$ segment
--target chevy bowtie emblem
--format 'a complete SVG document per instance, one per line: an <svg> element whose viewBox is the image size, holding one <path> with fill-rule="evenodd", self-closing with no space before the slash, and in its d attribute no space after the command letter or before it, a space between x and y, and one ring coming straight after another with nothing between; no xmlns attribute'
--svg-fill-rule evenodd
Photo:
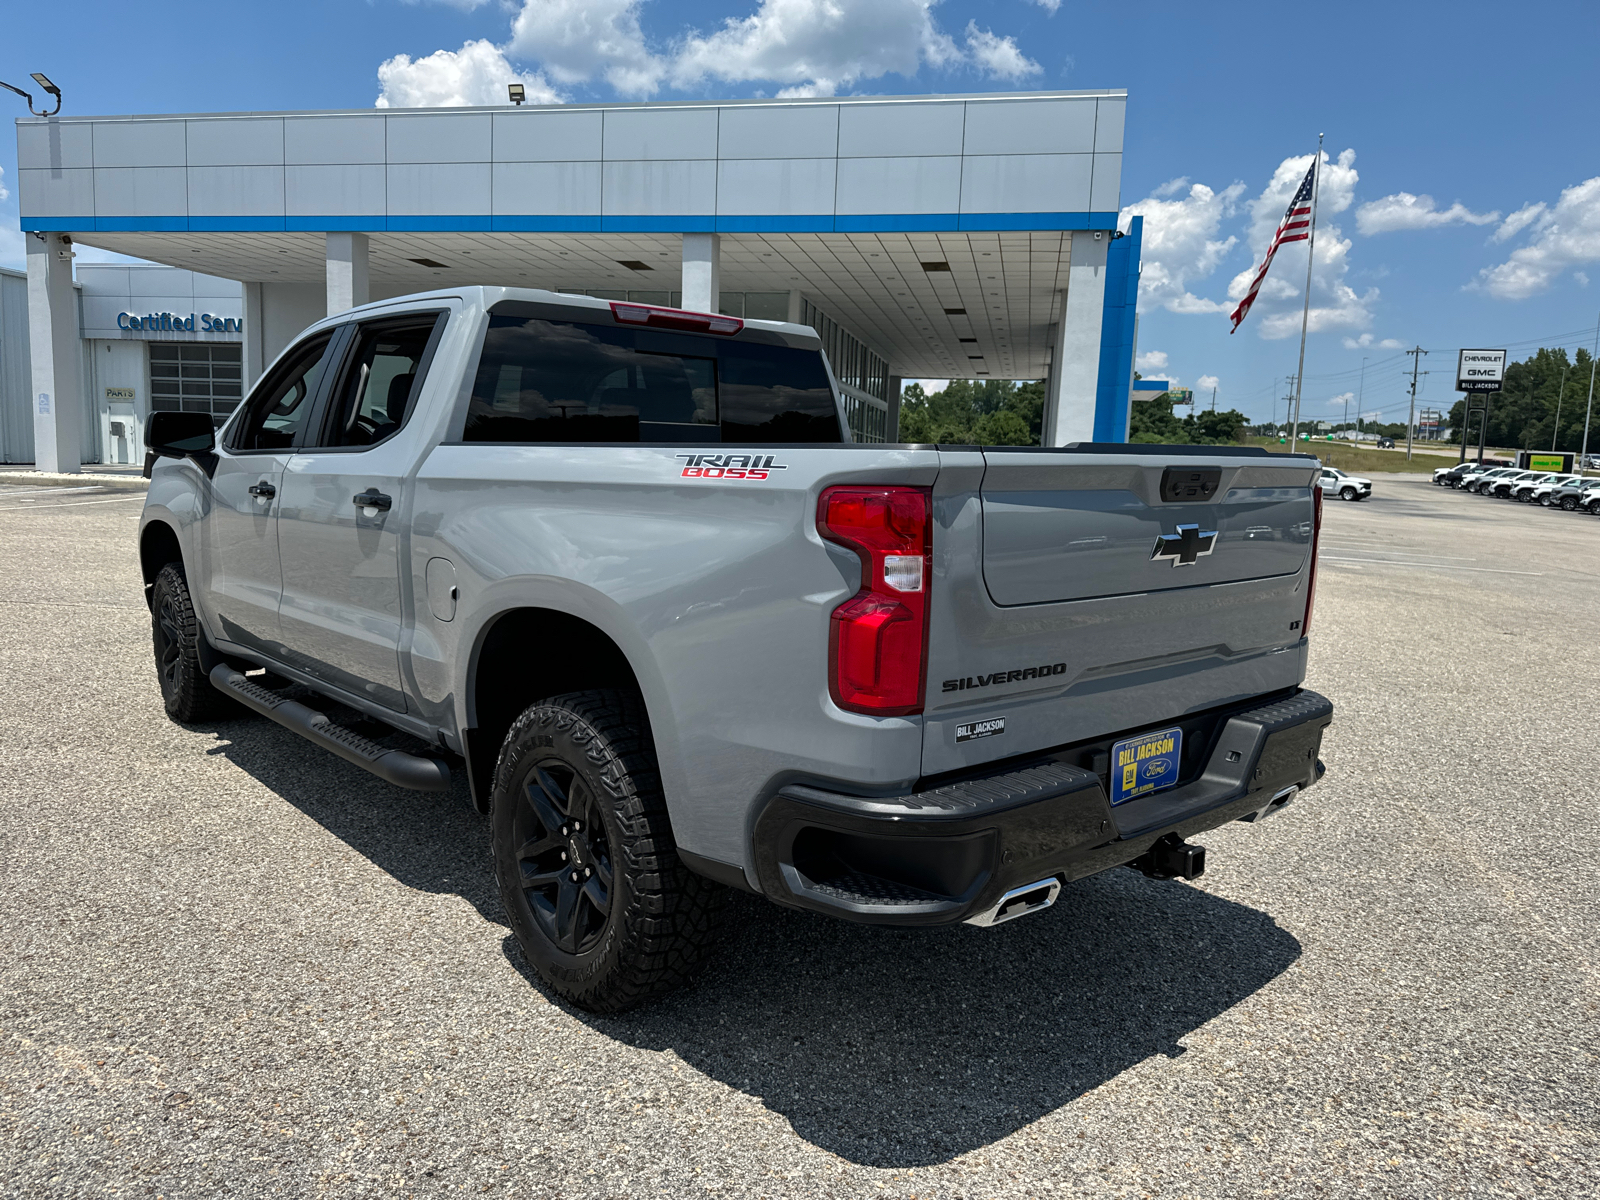
<svg viewBox="0 0 1600 1200"><path fill-rule="evenodd" d="M1177 533L1158 536L1151 554L1151 561L1166 558L1171 559L1174 567L1195 564L1198 558L1212 554L1217 536L1217 531L1201 532L1199 524L1181 524L1176 526Z"/></svg>

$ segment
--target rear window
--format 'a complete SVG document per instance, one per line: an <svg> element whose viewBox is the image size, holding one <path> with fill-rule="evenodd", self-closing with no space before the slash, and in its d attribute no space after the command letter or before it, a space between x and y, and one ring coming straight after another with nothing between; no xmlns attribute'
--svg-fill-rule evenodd
<svg viewBox="0 0 1600 1200"><path fill-rule="evenodd" d="M760 442L781 444L839 442L842 434L820 351L651 329L637 329L518 316L492 315L475 379L463 437L468 442Z"/></svg>

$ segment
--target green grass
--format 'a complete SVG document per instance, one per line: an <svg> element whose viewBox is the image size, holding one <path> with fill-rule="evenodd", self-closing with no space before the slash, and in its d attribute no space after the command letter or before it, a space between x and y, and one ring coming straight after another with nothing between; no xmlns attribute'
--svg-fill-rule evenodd
<svg viewBox="0 0 1600 1200"><path fill-rule="evenodd" d="M1375 446L1365 445L1352 449L1348 442L1313 441L1302 441L1297 448L1299 452L1316 455L1324 464L1358 475L1369 475L1377 473L1420 473L1430 475L1439 467L1457 465L1460 456L1459 443L1445 454L1446 446L1441 443L1431 443L1426 450L1416 447L1411 461L1407 461L1403 443L1395 450L1379 450ZM1266 447L1269 451L1287 453L1293 451L1289 444L1262 437L1246 438L1247 444ZM1484 456L1515 460L1516 450L1486 449ZM1476 461L1476 447L1469 449L1468 461ZM1583 472L1593 476L1597 472Z"/></svg>

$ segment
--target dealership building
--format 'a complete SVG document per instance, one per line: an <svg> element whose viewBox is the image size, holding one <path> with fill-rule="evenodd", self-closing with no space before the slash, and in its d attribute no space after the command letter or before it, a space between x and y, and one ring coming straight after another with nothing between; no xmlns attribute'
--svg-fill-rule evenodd
<svg viewBox="0 0 1600 1200"><path fill-rule="evenodd" d="M902 378L1047 379L1046 444L1126 440L1141 226L1117 232L1126 92L1088 91L922 97L19 119L18 189L28 271L0 273L0 458L70 471L83 462L139 462L142 419L154 407L227 414L271 360L310 322L368 301L434 288L486 284L532 287L809 324L822 335L858 439L895 440ZM130 255L151 265L77 264L78 246Z"/></svg>

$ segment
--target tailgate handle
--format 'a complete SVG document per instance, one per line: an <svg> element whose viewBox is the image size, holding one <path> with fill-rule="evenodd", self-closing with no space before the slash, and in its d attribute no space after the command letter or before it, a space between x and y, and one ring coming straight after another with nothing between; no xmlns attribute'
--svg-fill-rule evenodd
<svg viewBox="0 0 1600 1200"><path fill-rule="evenodd" d="M1169 466L1163 473L1161 484L1161 499L1166 502L1207 502L1216 499L1220 487L1221 467L1181 467Z"/></svg>

